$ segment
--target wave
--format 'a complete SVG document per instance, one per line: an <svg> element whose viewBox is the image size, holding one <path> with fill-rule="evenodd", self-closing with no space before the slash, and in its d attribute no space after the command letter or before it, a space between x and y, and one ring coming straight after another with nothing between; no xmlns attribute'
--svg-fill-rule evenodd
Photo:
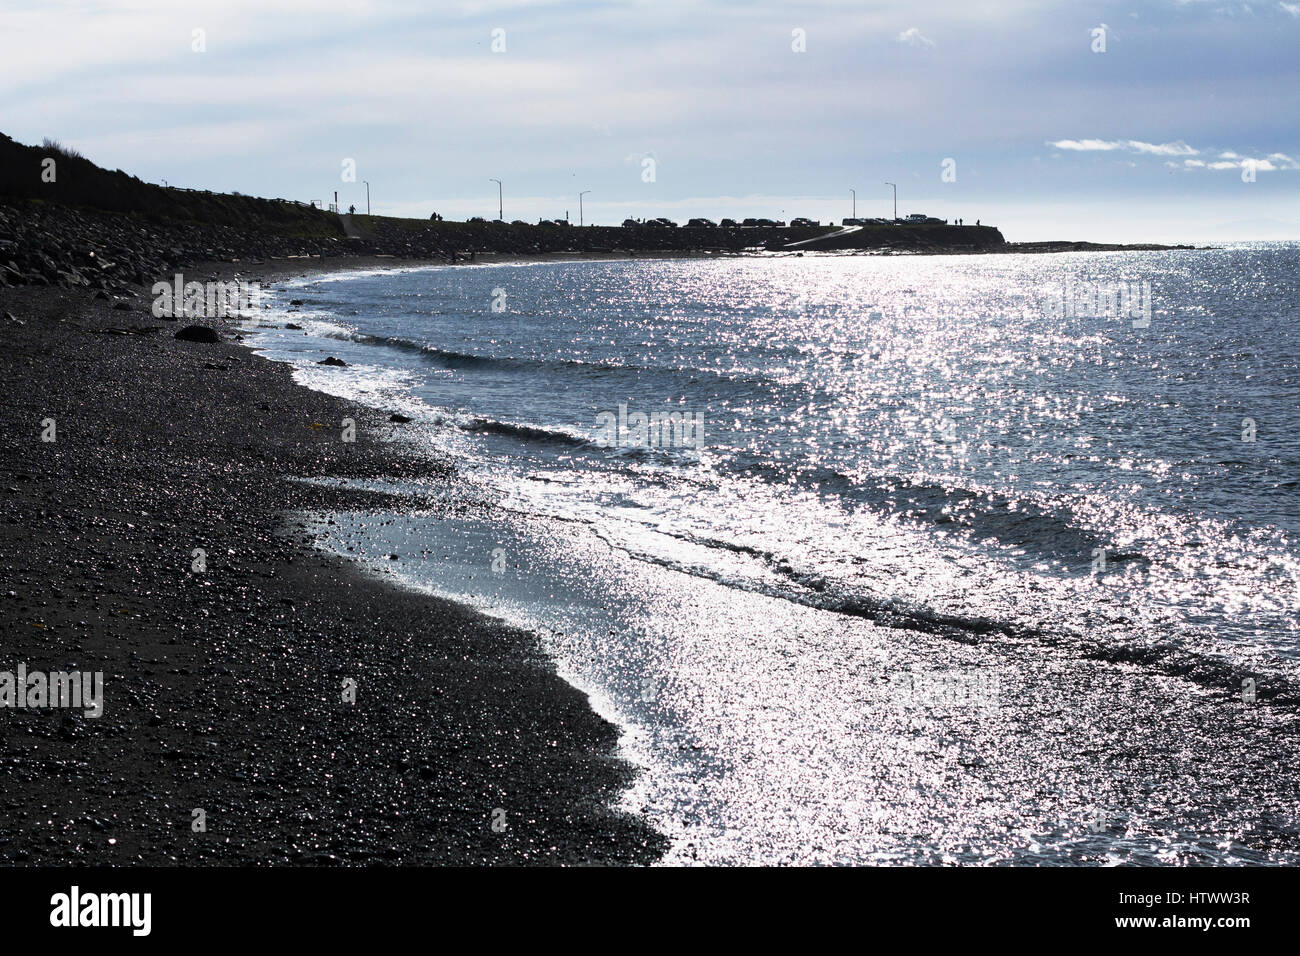
<svg viewBox="0 0 1300 956"><path fill-rule="evenodd" d="M1113 551L1108 540L1083 526L1065 502L1046 503L991 491L921 481L885 473L864 475L850 474L826 467L791 471L769 462L754 461L742 453L728 455L725 449L714 449L720 453L714 463L715 472L753 478L778 487L794 487L836 497L844 504L870 508L877 513L895 515L915 524L924 524L975 542L1010 550L1021 549L1032 557L1053 559L1070 566L1089 567L1098 550L1106 550L1106 561L1113 566L1132 564L1145 568L1154 563L1142 554ZM456 421L465 432L506 436L528 442L602 452L610 462L622 461L640 478L648 478L641 466L649 464L681 464L681 457L668 449L609 448L583 433L559 427L471 417ZM673 469L673 478L695 484L691 472Z"/></svg>
<svg viewBox="0 0 1300 956"><path fill-rule="evenodd" d="M583 447L595 444L590 439L579 434L557 429L531 425L498 421L497 420L474 417L456 424L466 432L501 435L533 441L575 447Z"/></svg>
<svg viewBox="0 0 1300 956"><path fill-rule="evenodd" d="M795 585L797 590L758 586L757 591L831 612L867 619L886 627L940 635L966 643L977 643L981 637L998 634L1008 637L1023 638L1038 635L1037 629L987 618L944 613L924 606L904 603L895 598L879 598L845 586L829 587L824 577L799 572L783 557L773 552L717 538L699 538L689 535L673 535L692 543L742 554L759 559L768 569ZM670 562L646 555L637 556L666 565Z"/></svg>
<svg viewBox="0 0 1300 956"><path fill-rule="evenodd" d="M756 478L779 487L793 485L826 496L835 496L845 503L869 507L879 513L896 515L980 542L1007 548L1022 548L1037 555L1076 564L1090 563L1096 549L1106 548L1109 542L1081 525L1066 502L1041 502L1028 497L925 481L888 473L854 474L823 466L791 471L742 453L718 464L719 470ZM1107 560L1120 564L1125 560L1146 561L1140 556L1107 554Z"/></svg>
<svg viewBox="0 0 1300 956"><path fill-rule="evenodd" d="M671 464L677 462L683 450L666 448L624 447L609 446L578 432L558 428L511 422L479 417L453 419L457 427L466 432L477 434L498 435L530 442L572 449L589 450L600 455L607 461L627 460L637 463ZM639 472L637 476L643 479L647 476Z"/></svg>
<svg viewBox="0 0 1300 956"><path fill-rule="evenodd" d="M325 337L358 344L386 347L418 356L447 369L470 368L488 368L515 371L530 371L559 368L618 373L626 372L637 373L660 370L637 365L585 361L576 359L536 359L500 356L490 356L443 349L399 336L387 336L347 331L331 331Z"/></svg>
<svg viewBox="0 0 1300 956"><path fill-rule="evenodd" d="M1294 676L1267 662L1226 658L1218 651L1199 648L1149 632L1071 626L1062 620L1046 624L951 612L895 597L875 595L848 581L828 581L822 576L798 571L783 556L771 551L721 539L684 534L670 535L690 543L752 556L790 585L773 584L678 561L672 557L627 549L596 528L596 533L612 546L625 550L633 558L716 581L720 584L872 622L886 628L921 633L968 645L1006 644L1012 646L1028 643L1063 649L1077 658L1130 667L1183 680L1229 696L1240 691L1244 677L1260 677L1256 697L1293 712L1300 710L1300 684ZM1108 558L1146 561L1145 557L1129 554Z"/></svg>
<svg viewBox="0 0 1300 956"><path fill-rule="evenodd" d="M448 369L487 369L519 373L559 370L606 376L627 376L635 378L638 388L646 388L645 376L662 376L668 379L671 391L679 391L683 386L680 376L688 376L687 386L700 381L717 381L739 388L767 388L773 384L768 375L744 371L728 372L688 365L648 365L631 362L615 362L567 358L529 358L514 356L492 356L445 349L400 336L389 336L358 332L336 326L331 326L321 333L321 337L362 345L384 347L421 357L432 364ZM740 399L743 395L737 394L733 398Z"/></svg>

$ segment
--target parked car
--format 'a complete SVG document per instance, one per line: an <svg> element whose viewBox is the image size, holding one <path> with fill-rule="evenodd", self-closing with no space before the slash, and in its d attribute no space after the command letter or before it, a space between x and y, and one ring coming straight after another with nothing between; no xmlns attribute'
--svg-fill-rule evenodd
<svg viewBox="0 0 1300 956"><path fill-rule="evenodd" d="M925 214L918 213L908 214L907 221L910 223L916 223L925 222L930 218Z"/></svg>
<svg viewBox="0 0 1300 956"><path fill-rule="evenodd" d="M820 225L819 221L814 221L805 217L798 217L791 220L790 225L792 227L816 227Z"/></svg>
<svg viewBox="0 0 1300 956"><path fill-rule="evenodd" d="M687 223L688 227L705 228L716 228L716 223L706 218L698 217L690 219Z"/></svg>
<svg viewBox="0 0 1300 956"><path fill-rule="evenodd" d="M632 228L636 227L640 225L636 220L630 218L623 221L622 226L626 228Z"/></svg>
<svg viewBox="0 0 1300 956"><path fill-rule="evenodd" d="M530 224L526 222L521 220L513 220L510 225L519 226L523 226Z"/></svg>
<svg viewBox="0 0 1300 956"><path fill-rule="evenodd" d="M720 221L720 228L736 228L738 225L734 219L725 218Z"/></svg>
<svg viewBox="0 0 1300 956"><path fill-rule="evenodd" d="M842 226L856 226L865 224L868 220L857 218L846 218L848 217L842 219Z"/></svg>
<svg viewBox="0 0 1300 956"><path fill-rule="evenodd" d="M482 217L475 216L468 219L467 222L474 223L484 223L487 221Z"/></svg>
<svg viewBox="0 0 1300 956"><path fill-rule="evenodd" d="M754 217L750 217L745 219L741 222L742 227L755 227L760 224L760 220Z"/></svg>
<svg viewBox="0 0 1300 956"><path fill-rule="evenodd" d="M666 228L677 228L678 224L675 222L664 217L659 217L652 221Z"/></svg>

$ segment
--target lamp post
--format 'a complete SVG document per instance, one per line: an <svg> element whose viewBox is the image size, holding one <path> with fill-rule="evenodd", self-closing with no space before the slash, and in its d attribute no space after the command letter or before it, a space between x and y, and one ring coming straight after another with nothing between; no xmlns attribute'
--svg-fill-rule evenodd
<svg viewBox="0 0 1300 956"><path fill-rule="evenodd" d="M856 220L856 191L851 188L850 191L852 195L852 218Z"/></svg>
<svg viewBox="0 0 1300 956"><path fill-rule="evenodd" d="M896 222L898 218L897 213L897 187L895 183L886 182L885 184L893 187L894 213L894 219Z"/></svg>
<svg viewBox="0 0 1300 956"><path fill-rule="evenodd" d="M583 201L582 197L592 190L586 190L579 193L580 207L580 228L583 224Z"/></svg>
<svg viewBox="0 0 1300 956"><path fill-rule="evenodd" d="M503 188L501 180L492 178L490 178L490 181L497 182L499 189L499 209L498 220L503 221Z"/></svg>
<svg viewBox="0 0 1300 956"><path fill-rule="evenodd" d="M365 183L367 195L367 216L370 216L370 185L368 181L362 181Z"/></svg>

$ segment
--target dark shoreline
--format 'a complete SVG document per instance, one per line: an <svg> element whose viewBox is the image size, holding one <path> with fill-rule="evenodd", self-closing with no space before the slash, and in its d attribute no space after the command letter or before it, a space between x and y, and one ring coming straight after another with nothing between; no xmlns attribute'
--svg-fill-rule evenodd
<svg viewBox="0 0 1300 956"><path fill-rule="evenodd" d="M5 825L0 830L0 860L7 864L647 864L659 857L666 841L643 821L609 809L634 773L616 754L617 730L592 711L585 696L559 678L534 637L449 602L395 588L315 549L290 515L364 504L368 496L285 480L289 477L417 476L453 481L456 465L406 453L383 439L394 426L369 409L294 385L288 367L262 359L234 341L200 345L173 339L178 324L152 319L147 289L124 312L77 289L0 289L0 319L10 344L3 354L0 554L6 655L0 669L104 671L104 716L57 710L0 710ZM269 282L305 271L397 263L357 259L199 266L186 278L230 274ZM338 424L347 416L357 422L357 442L342 443ZM207 551L207 571L191 572L192 548ZM46 417L58 423L55 443L39 440ZM356 704L342 703L342 682L357 681ZM191 831L193 809L206 811L206 833ZM505 810L503 833L491 827L497 810Z"/></svg>
<svg viewBox="0 0 1300 956"><path fill-rule="evenodd" d="M1007 243L996 228L939 225L870 227L846 236L825 228L767 229L638 228L505 225L374 219L364 236L326 236L278 232L265 222L238 226L183 220L159 220L131 214L38 201L0 200L0 289L11 286L57 286L115 293L146 287L193 263L216 261L247 269L281 269L287 261L313 268L332 262L354 265L367 259L402 265L530 259L835 255L975 255L1188 250L1196 247L1078 242ZM787 247L794 240L816 243L796 249Z"/></svg>

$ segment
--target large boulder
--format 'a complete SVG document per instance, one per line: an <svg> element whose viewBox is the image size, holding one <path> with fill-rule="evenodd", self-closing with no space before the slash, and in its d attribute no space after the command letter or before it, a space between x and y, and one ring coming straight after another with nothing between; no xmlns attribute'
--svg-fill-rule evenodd
<svg viewBox="0 0 1300 956"><path fill-rule="evenodd" d="M176 332L175 336L178 340L210 344L219 342L219 336L215 329L198 325L189 325Z"/></svg>

